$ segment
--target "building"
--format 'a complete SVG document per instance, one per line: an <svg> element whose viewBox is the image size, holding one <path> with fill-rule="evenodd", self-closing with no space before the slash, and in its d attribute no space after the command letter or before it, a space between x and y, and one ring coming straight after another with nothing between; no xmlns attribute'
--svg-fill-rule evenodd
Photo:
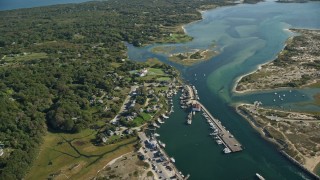
<svg viewBox="0 0 320 180"><path fill-rule="evenodd" d="M201 111L201 107L200 104L196 103L194 104L192 104L192 111L197 111L197 112Z"/></svg>
<svg viewBox="0 0 320 180"><path fill-rule="evenodd" d="M149 71L145 68L143 69L139 72L139 76L142 77L146 76L148 72Z"/></svg>

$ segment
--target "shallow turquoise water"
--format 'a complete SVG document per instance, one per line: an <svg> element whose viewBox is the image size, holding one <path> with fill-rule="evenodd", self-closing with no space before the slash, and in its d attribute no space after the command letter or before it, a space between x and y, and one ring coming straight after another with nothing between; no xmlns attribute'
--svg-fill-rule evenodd
<svg viewBox="0 0 320 180"><path fill-rule="evenodd" d="M238 77L244 74L254 71L258 65L265 63L274 59L284 46L285 41L293 34L284 29L293 28L307 28L320 29L320 23L320 2L315 2L299 4L295 3L289 4L280 4L270 1L252 5L240 5L220 8L203 13L203 20L190 24L185 27L188 34L195 38L192 42L181 44L152 45L144 48L135 48L129 45L129 57L134 60L143 61L151 57L156 57L168 64L175 66L181 71L184 78L197 87L201 101L215 117L221 120L224 126L232 132L245 148L243 152L226 155L222 153L222 148L217 145L208 135L210 131L206 122L198 113L191 126L185 125L187 113L180 109L177 100L175 106L175 111L166 122L158 131L161 135L160 139L167 144L166 152L175 158L177 167L185 174L191 174L191 179L253 179L256 172L260 173L267 179L311 179L280 154L273 145L263 140L257 132L240 116L234 111L233 104L241 102L252 103L257 100L262 101L264 106L277 107L296 110L302 109L310 111L320 111L320 107L311 104L312 96L320 89L307 89L293 90L290 94L289 89L278 90L277 93L286 94L284 101L272 102L275 97L274 91L237 95L231 92ZM214 42L221 53L209 61L186 68L168 61L165 55L152 53L151 49L156 46L175 46L181 49L205 49Z"/></svg>

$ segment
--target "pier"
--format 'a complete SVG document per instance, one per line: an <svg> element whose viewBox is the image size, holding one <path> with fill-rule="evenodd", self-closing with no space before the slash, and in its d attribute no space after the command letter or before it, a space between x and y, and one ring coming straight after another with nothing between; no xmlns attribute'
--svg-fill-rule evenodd
<svg viewBox="0 0 320 180"><path fill-rule="evenodd" d="M242 150L242 149L241 145L231 133L222 126L221 122L213 117L210 113L205 107L205 106L198 102L200 105L203 112L208 115L210 120L215 124L219 131L218 135L225 146L229 148L231 151L232 152L237 152Z"/></svg>
<svg viewBox="0 0 320 180"><path fill-rule="evenodd" d="M188 100L186 104L192 107L192 105L196 104L200 105L201 109L204 113L205 114L208 121L212 122L215 126L217 130L217 138L222 141L222 142L226 148L224 151L225 153L242 151L242 149L241 145L235 137L223 126L219 120L213 117L211 113L207 110L205 106L197 100L199 98L195 96L197 93L195 89L188 85L186 85L185 88L188 92L189 96Z"/></svg>

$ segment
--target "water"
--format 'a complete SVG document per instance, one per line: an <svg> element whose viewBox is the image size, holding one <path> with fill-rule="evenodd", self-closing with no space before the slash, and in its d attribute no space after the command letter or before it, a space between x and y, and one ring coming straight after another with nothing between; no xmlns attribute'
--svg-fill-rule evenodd
<svg viewBox="0 0 320 180"><path fill-rule="evenodd" d="M281 155L272 144L263 140L257 132L240 116L234 110L233 105L242 102L252 103L257 100L262 101L264 106L297 110L302 109L308 111L320 111L320 107L312 104L312 96L317 93L320 89L304 89L294 90L290 93L289 89L283 89L275 92L286 95L283 101L273 102L275 90L256 93L240 94L234 94L232 90L238 77L255 70L258 65L268 62L275 58L284 46L285 41L293 34L285 29L292 28L303 28L320 29L320 23L318 19L320 11L320 2L282 4L269 1L251 5L245 4L206 11L203 15L204 20L190 24L185 27L188 34L195 38L192 42L174 45L170 44L162 45L157 44L142 48L136 48L129 45L128 55L132 60L143 61L151 57L156 57L162 61L178 68L182 73L183 78L195 85L198 90L200 100L214 116L221 120L224 126L233 133L245 148L243 152L226 155L222 153L222 149L209 136L209 127L199 113L190 126L185 125L187 113L179 108L178 100L175 101L175 111L166 122L158 131L161 135L160 139L167 144L166 151L175 158L177 167L185 174L191 174L191 179L253 179L256 172L263 175L266 179L311 179L307 175ZM205 49L214 42L221 51L219 55L206 62L189 67L178 65L168 61L166 55L152 53L151 48L158 46L176 46L180 49Z"/></svg>
<svg viewBox="0 0 320 180"><path fill-rule="evenodd" d="M77 3L85 2L91 0L0 0L0 11L5 10L10 10L14 9L27 8L45 6L54 5L58 4Z"/></svg>

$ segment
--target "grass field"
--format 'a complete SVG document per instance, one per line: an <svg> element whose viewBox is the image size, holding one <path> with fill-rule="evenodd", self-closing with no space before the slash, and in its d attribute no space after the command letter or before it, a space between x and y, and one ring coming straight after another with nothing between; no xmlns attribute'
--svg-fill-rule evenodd
<svg viewBox="0 0 320 180"><path fill-rule="evenodd" d="M159 78L155 79L158 81L170 81L170 77L161 77Z"/></svg>
<svg viewBox="0 0 320 180"><path fill-rule="evenodd" d="M191 41L193 38L187 35L183 34L180 34L174 33L172 34L168 37L162 40L165 42L178 43L182 43Z"/></svg>
<svg viewBox="0 0 320 180"><path fill-rule="evenodd" d="M148 75L160 75L161 76L166 75L163 71L162 69L154 68L149 68L148 71Z"/></svg>
<svg viewBox="0 0 320 180"><path fill-rule="evenodd" d="M107 163L113 159L134 149L133 145L138 139L134 137L128 139L126 138L114 144L102 146L94 146L91 142L95 137L95 131L91 130L86 130L77 134L51 133L49 132L44 138L44 142L41 147L39 156L35 161L29 173L27 174L26 179L47 179L51 177L55 177L55 179L81 179L89 179L95 176L98 170L102 169Z"/></svg>
<svg viewBox="0 0 320 180"><path fill-rule="evenodd" d="M138 117L136 117L133 121L135 125L135 126L139 126L145 123L147 123L145 122L151 120L151 115L146 113L140 113Z"/></svg>

